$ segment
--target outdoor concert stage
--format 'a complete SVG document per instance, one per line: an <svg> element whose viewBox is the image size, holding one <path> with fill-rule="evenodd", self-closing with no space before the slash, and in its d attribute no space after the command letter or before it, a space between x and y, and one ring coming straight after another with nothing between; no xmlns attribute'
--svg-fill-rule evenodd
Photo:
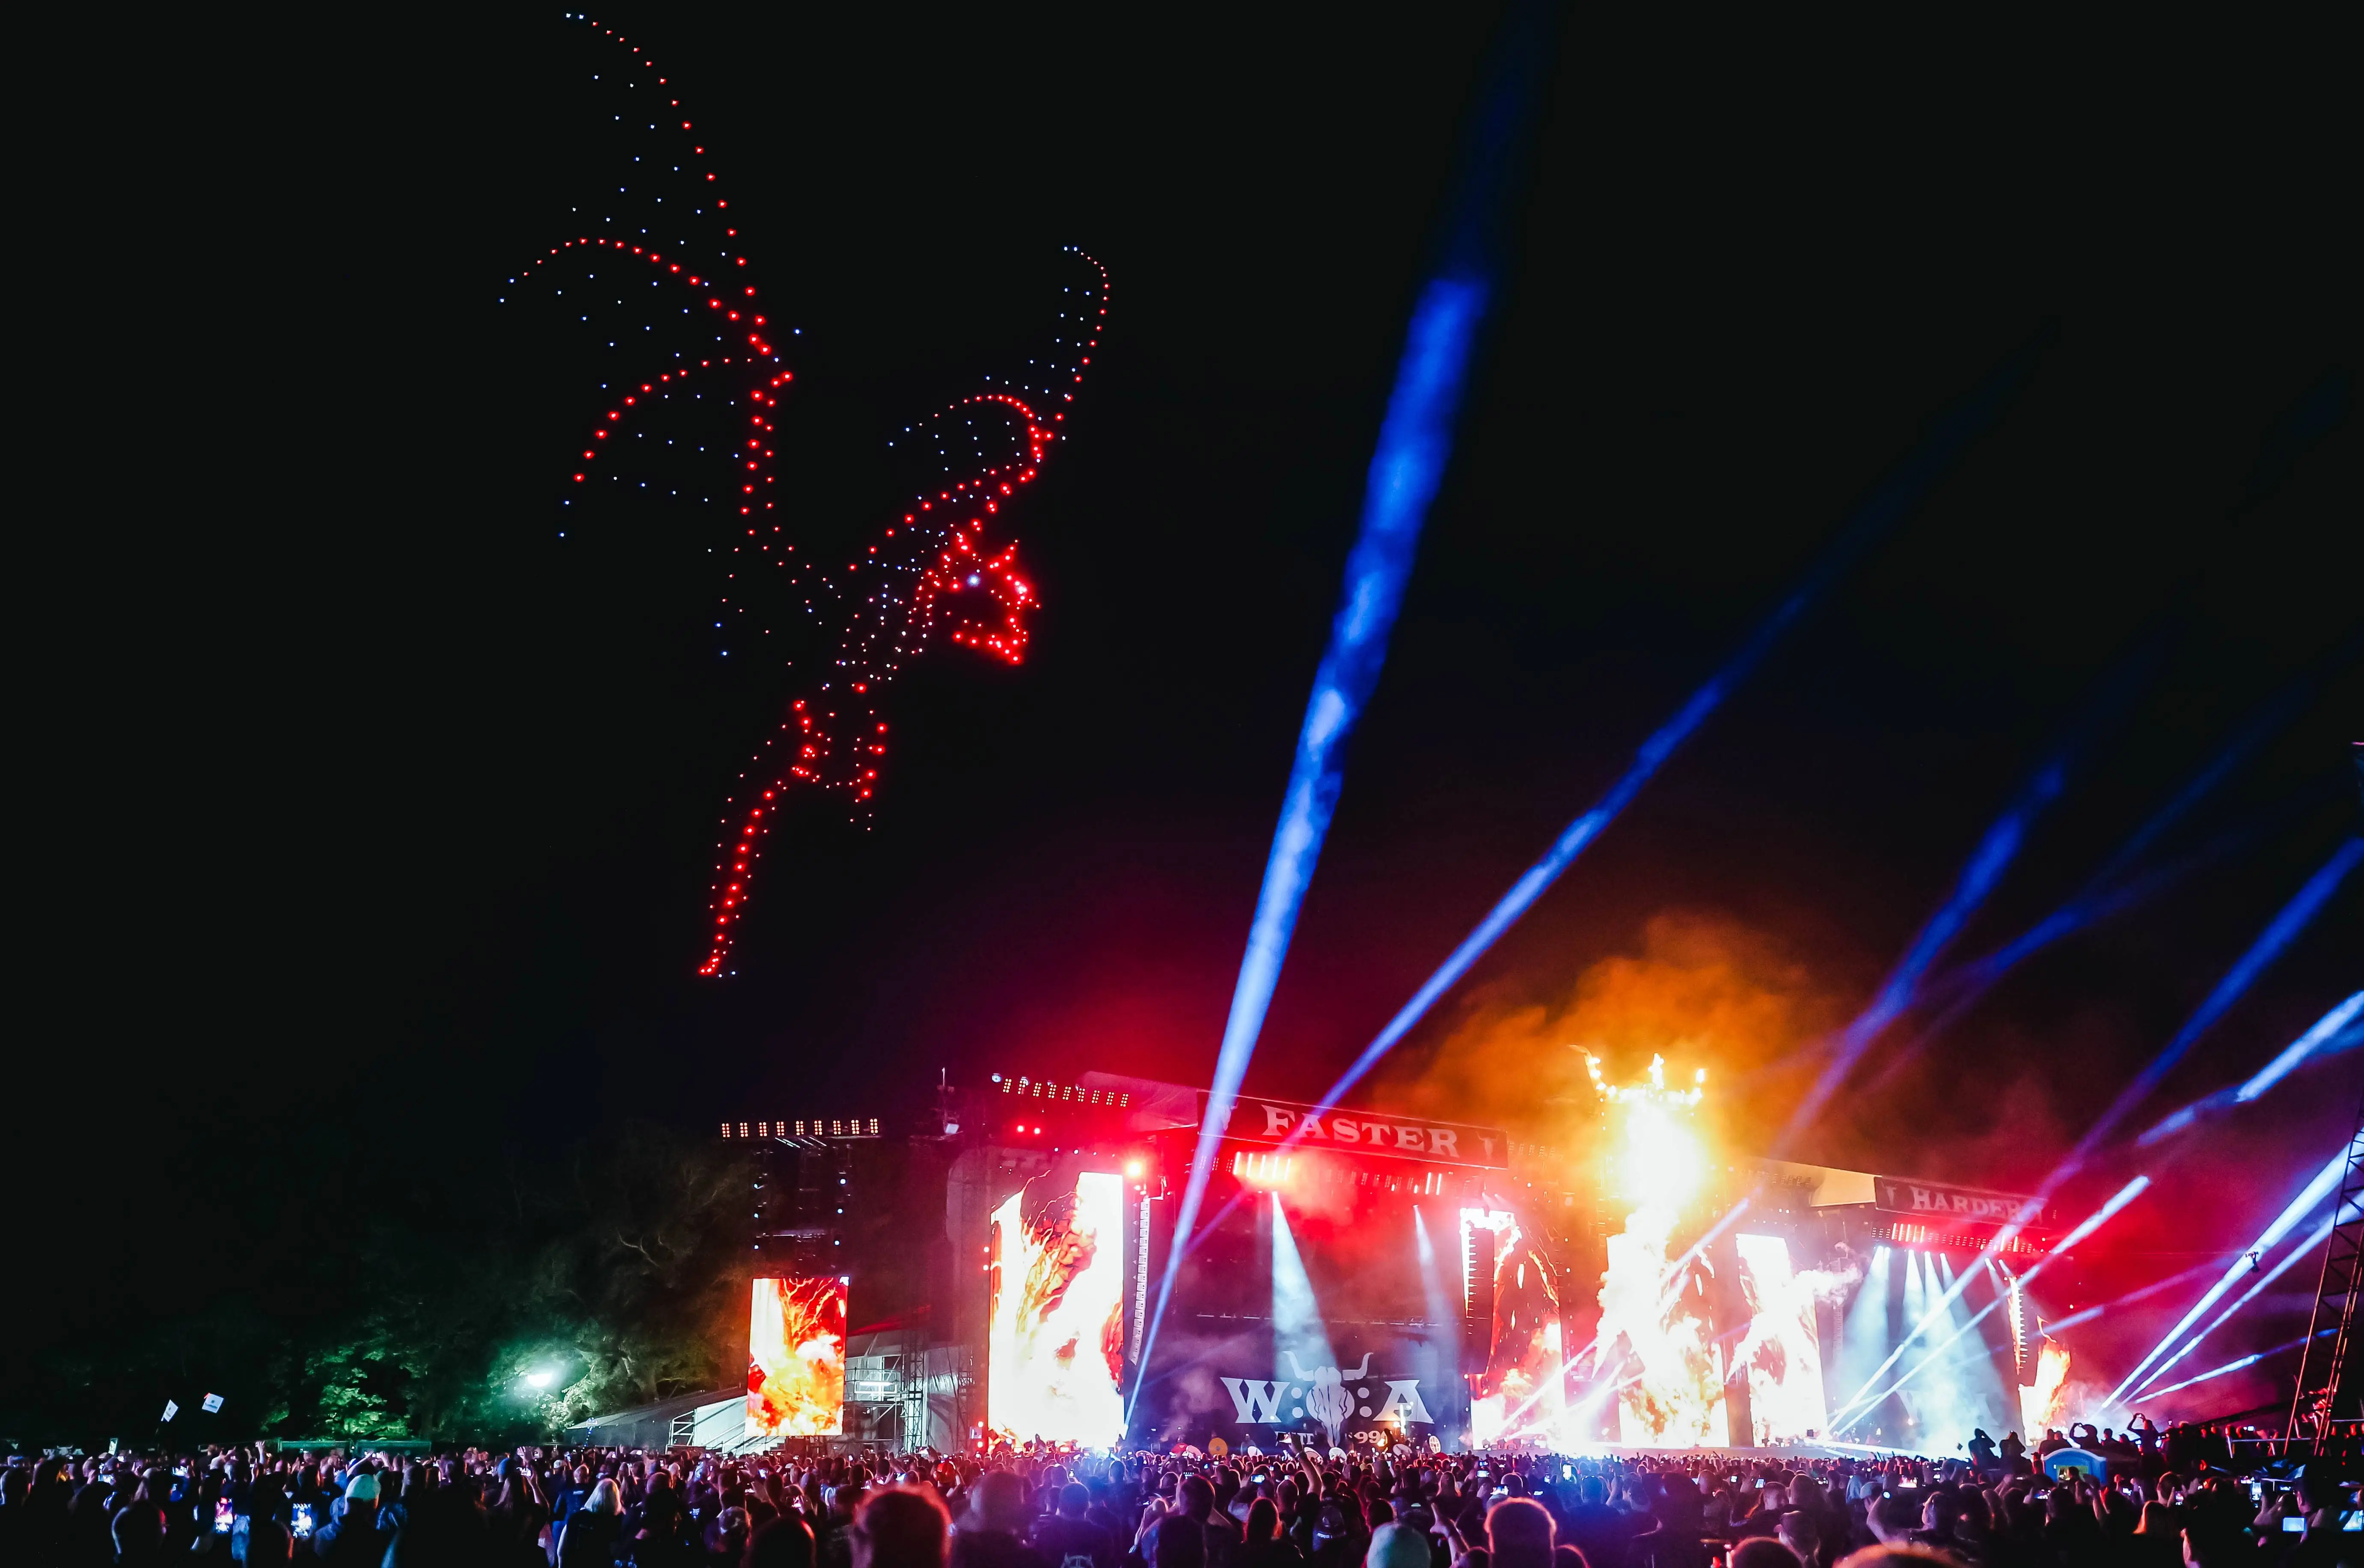
<svg viewBox="0 0 2364 1568"><path fill-rule="evenodd" d="M1333 1109L1244 1096L1218 1150L1204 1215L1154 1338L1150 1326L1200 1121L1203 1089L1093 1073L1069 1084L1008 1074L947 1098L932 1145L942 1151L951 1288L923 1329L863 1336L865 1365L845 1374L843 1432L916 1445L968 1446L992 1437L1248 1448L1406 1441L1452 1450L1520 1442L1559 1450L1706 1448L1777 1456L1950 1450L1972 1426L2015 1429L2039 1371L2043 1308L2015 1281L2052 1243L2049 1214L1990 1259L1980 1255L2019 1201L2011 1195L1799 1164L1744 1160L1715 1165L1661 1234L1606 1167L1602 1151L1517 1143L1501 1129L1381 1109ZM1842 1408L1868 1382L1876 1394L1957 1329L1967 1342L1885 1397ZM1875 1369L1924 1320L1924 1350L1874 1381ZM800 1122L790 1143L826 1151L832 1135ZM866 1318L863 1263L848 1261L856 1320Z"/></svg>
<svg viewBox="0 0 2364 1568"><path fill-rule="evenodd" d="M1743 1162L1721 1169L1648 1273L1670 1279L1657 1338L1612 1310L1629 1209L1585 1151L1515 1142L1501 1129L1378 1109L1335 1110L1244 1096L1231 1115L1201 1221L1153 1345L1148 1327L1200 1119L1204 1091L1148 1080L1092 1073L1070 1085L1005 1076L985 1098L986 1143L955 1165L955 1237L973 1234L994 1263L986 1336L987 1429L1108 1440L1108 1416L1129 1409L1132 1441L1272 1446L1282 1433L1328 1446L1406 1440L1454 1449L1503 1441L1778 1449L1829 1437L1834 1413L1958 1278L1976 1272L1941 1321L1946 1331L2000 1300L1976 1332L1986 1351L1876 1404L1845 1432L1848 1442L1906 1446L2020 1425L2017 1389L2035 1374L2040 1313L2013 1296L2013 1279L2052 1239L2030 1229L1986 1263L1979 1256L2018 1202L2013 1196L1798 1164ZM1745 1198L1741 1215L1700 1246L1703 1232ZM1603 1274L1611 1275L1612 1332L1603 1335Z"/></svg>

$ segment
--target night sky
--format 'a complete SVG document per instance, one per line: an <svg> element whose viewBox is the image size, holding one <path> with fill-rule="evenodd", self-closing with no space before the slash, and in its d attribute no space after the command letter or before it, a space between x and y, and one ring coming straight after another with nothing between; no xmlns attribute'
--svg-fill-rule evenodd
<svg viewBox="0 0 2364 1568"><path fill-rule="evenodd" d="M548 16L380 12L277 24L192 16L60 49L74 112L39 135L95 279L73 306L24 564L20 1022L11 1098L19 1247L47 1263L17 1343L158 1320L341 1246L340 1223L397 1170L493 1185L502 1160L619 1120L916 1111L939 1073L1209 1074L1386 393L1494 17L1476 6L1300 22L1255 7L1111 32L1089 16L599 12L660 60L722 170L798 383L782 407L784 507L821 538L886 516L886 437L993 374L1042 325L1061 245L1085 246L1112 274L1109 331L1061 447L1011 527L1043 604L1020 669L939 646L902 678L875 827L810 799L775 835L729 983L694 979L721 803L787 688L760 660L716 658L710 559L662 507L596 506L561 540L569 446L603 406L599 379L644 370L498 296L616 176L586 33ZM2349 181L2319 40L1890 37L1579 15L1565 30L1513 234L1511 275L1250 1084L1286 1096L1317 1092L1789 587L1928 421L2044 328L2052 334L2024 394L1408 1043L1398 1085L1521 1015L1546 1040L1589 976L1682 951L1737 954L1796 1035L1843 1021L1868 997L2033 765L2070 732L2086 740L2068 790L1954 953L1981 953L2051 908L2270 696L2364 627L2355 410L2245 506L2263 441L2312 389L2358 363ZM2353 826L2364 688L2354 657L2170 841L2162 862L2237 828L2252 835L2166 895L2035 962L1802 1156L2007 1187L2035 1181ZM2130 1282L2247 1238L2349 1130L2361 1057L2347 1056L2190 1149L2171 1191L2126 1226ZM2361 877L2174 1075L2146 1118L2256 1069L2364 975ZM1774 1048L1709 1041L1699 1059L1745 1069ZM2129 699L2097 719L2102 689L2134 667Z"/></svg>

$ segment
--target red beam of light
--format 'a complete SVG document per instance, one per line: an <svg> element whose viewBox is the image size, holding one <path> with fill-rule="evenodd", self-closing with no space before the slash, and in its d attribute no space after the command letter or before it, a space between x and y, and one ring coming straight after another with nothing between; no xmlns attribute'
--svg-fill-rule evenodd
<svg viewBox="0 0 2364 1568"><path fill-rule="evenodd" d="M1863 1395L1901 1359L1912 1341L1945 1314L1980 1272L1979 1264L1990 1263L2022 1229L2016 1221L2001 1229L1970 1266L1961 1270L1932 1307L1839 1410L1832 1422L1832 1431L1840 1431L1932 1362L1939 1351L1953 1342L2002 1302L2002 1296L1970 1319L1882 1394L1867 1402ZM2019 1279L2023 1289L2035 1281L2046 1267L2091 1235L2149 1186L2148 1175L2137 1175L2071 1231Z"/></svg>
<svg viewBox="0 0 2364 1568"><path fill-rule="evenodd" d="M2158 1364L2132 1394L2140 1396L2178 1362L2191 1352L2205 1338L2261 1293L2292 1266L2326 1242L2335 1228L2336 1220L2327 1218L2307 1238L2268 1272L2239 1298L2188 1340L2182 1348ZM2357 1211L2351 1206L2338 1218L2354 1218Z"/></svg>
<svg viewBox="0 0 2364 1568"><path fill-rule="evenodd" d="M2249 1254L2268 1251L2302 1221L2324 1197L2336 1191L2348 1162L2358 1151L2352 1143L2342 1148L2323 1169L2176 1326L2137 1362L2123 1382L2102 1403L2105 1408L2117 1406L2134 1382L2204 1313L2231 1290L2246 1268L2251 1267ZM2364 1142L2364 1132L2356 1141Z"/></svg>

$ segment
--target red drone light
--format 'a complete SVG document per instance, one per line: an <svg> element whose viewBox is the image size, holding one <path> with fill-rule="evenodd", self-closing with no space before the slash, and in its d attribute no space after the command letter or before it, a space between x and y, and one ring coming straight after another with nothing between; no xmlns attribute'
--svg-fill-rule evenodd
<svg viewBox="0 0 2364 1568"><path fill-rule="evenodd" d="M715 627L733 639L771 636L766 601L834 628L837 658L791 702L786 719L753 757L716 851L710 945L699 973L720 974L752 883L765 802L793 783L844 791L859 821L868 816L885 746L876 705L904 663L938 639L971 648L1012 666L1022 662L1036 593L1018 572L1015 540L985 541L987 517L999 520L1007 504L980 495L982 512L957 518L938 515L925 499L834 576L788 539L765 540L750 528L743 543L715 546L726 573ZM911 428L943 470L934 500L978 491L1012 503L1039 473L1065 416L1036 413L1044 401L1071 402L1107 312L1108 275L1096 261L1071 246L1066 252L1091 270L1060 319L1055 350L1029 361L1024 386L962 400ZM736 373L744 388L689 388L690 365L669 365L606 413L584 458L620 488L633 456L674 444L643 426L655 408L708 414L734 406L742 389L755 431L775 430L760 411L779 406L775 390L794 380L760 333L744 335L744 349L717 332L714 353L693 368ZM517 282L566 255L595 283L601 260L643 262L652 277L698 290L718 327L742 317L712 292L720 285L684 268L692 240L643 244L579 234L528 265ZM775 453L760 436L741 449L726 439L717 450L736 456L741 517L751 517L756 484L775 484ZM679 170L694 183L649 218L676 224L683 209L725 211L711 169ZM678 309L641 328L687 327ZM694 121L682 119L678 129L648 128L660 139L690 131ZM613 28L593 21L593 29L638 54ZM750 265L730 245L719 247L734 268ZM704 159L705 146L692 142L689 157Z"/></svg>

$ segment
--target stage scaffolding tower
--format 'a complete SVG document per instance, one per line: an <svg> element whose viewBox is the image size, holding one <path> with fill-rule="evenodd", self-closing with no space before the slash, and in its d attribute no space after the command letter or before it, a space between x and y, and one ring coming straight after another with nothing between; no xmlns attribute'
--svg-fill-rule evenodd
<svg viewBox="0 0 2364 1568"><path fill-rule="evenodd" d="M2303 1440L2317 1454L2328 1451L2336 1422L2364 1417L2351 1359L2359 1288L2364 1283L2364 1105L2360 1103L2334 1214L2334 1220L2285 1436L2285 1451L2295 1452Z"/></svg>

